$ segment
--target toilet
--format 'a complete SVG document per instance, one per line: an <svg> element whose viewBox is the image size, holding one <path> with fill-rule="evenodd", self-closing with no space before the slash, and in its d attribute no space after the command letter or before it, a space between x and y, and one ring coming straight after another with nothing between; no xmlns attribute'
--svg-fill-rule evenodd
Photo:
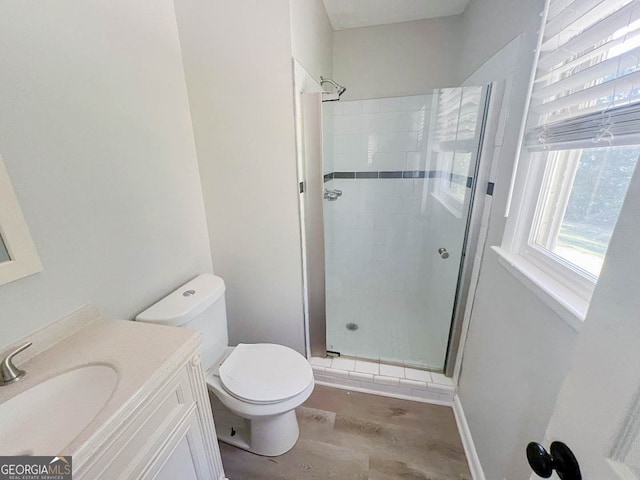
<svg viewBox="0 0 640 480"><path fill-rule="evenodd" d="M225 285L222 278L209 274L201 274L135 317L137 321L190 328L203 332L202 362L209 391L218 439L224 442L256 454L267 456L276 456L285 453L295 445L299 435L299 430L295 409L309 397L314 387L312 369L304 357L289 347L269 343L241 344L235 347L229 347L225 299Z"/></svg>

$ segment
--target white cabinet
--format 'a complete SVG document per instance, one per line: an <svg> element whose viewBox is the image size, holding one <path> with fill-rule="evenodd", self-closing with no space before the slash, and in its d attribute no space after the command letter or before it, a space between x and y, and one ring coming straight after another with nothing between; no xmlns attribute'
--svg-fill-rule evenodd
<svg viewBox="0 0 640 480"><path fill-rule="evenodd" d="M154 477L155 480L173 480L177 479L186 480L198 480L198 474L191 454L189 442L185 434L179 441L165 463L161 467Z"/></svg>
<svg viewBox="0 0 640 480"><path fill-rule="evenodd" d="M154 391L139 393L144 398L138 405L132 398L131 405L125 405L121 421L117 423L103 444L85 465L73 475L75 480L135 480L177 480L224 480L224 475L207 390L198 353L194 353L190 359L178 369L167 373L166 380Z"/></svg>

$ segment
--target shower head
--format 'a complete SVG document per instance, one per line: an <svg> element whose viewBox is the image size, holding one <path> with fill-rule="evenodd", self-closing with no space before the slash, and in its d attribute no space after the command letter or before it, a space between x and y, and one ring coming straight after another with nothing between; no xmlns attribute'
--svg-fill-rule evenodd
<svg viewBox="0 0 640 480"><path fill-rule="evenodd" d="M332 85L335 89L338 96L338 97L342 95L346 90L346 87L343 86L331 79L327 79L321 76L321 80L320 83L321 87L324 83L328 83Z"/></svg>

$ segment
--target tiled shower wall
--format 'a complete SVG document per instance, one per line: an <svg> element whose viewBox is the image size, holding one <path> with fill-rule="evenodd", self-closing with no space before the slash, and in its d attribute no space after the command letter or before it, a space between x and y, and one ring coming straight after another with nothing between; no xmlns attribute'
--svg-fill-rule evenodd
<svg viewBox="0 0 640 480"><path fill-rule="evenodd" d="M327 288L327 348L347 355L439 370L443 365L450 325L453 298L457 275L462 235L457 234L461 222L430 195L438 178L429 178L429 168L426 164L432 96L419 96L332 103L322 112L331 119L325 122L325 188L343 190L337 201L325 201L326 280ZM444 242L452 256L444 262L436 251ZM349 330L346 324L356 324L357 330Z"/></svg>
<svg viewBox="0 0 640 480"><path fill-rule="evenodd" d="M333 106L333 171L390 171L419 170L424 164L427 129L430 118L432 96L418 96L356 101L336 102Z"/></svg>

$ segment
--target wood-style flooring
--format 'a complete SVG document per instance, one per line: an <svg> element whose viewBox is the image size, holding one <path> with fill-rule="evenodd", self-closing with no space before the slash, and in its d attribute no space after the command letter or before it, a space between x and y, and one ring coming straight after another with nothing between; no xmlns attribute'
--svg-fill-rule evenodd
<svg viewBox="0 0 640 480"><path fill-rule="evenodd" d="M360 480L471 480L470 474L452 410L447 407L426 404L336 389L317 385L312 395L297 411L300 428L300 438L292 450L278 457L261 457L222 443L220 445L225 473L230 480Z"/></svg>

